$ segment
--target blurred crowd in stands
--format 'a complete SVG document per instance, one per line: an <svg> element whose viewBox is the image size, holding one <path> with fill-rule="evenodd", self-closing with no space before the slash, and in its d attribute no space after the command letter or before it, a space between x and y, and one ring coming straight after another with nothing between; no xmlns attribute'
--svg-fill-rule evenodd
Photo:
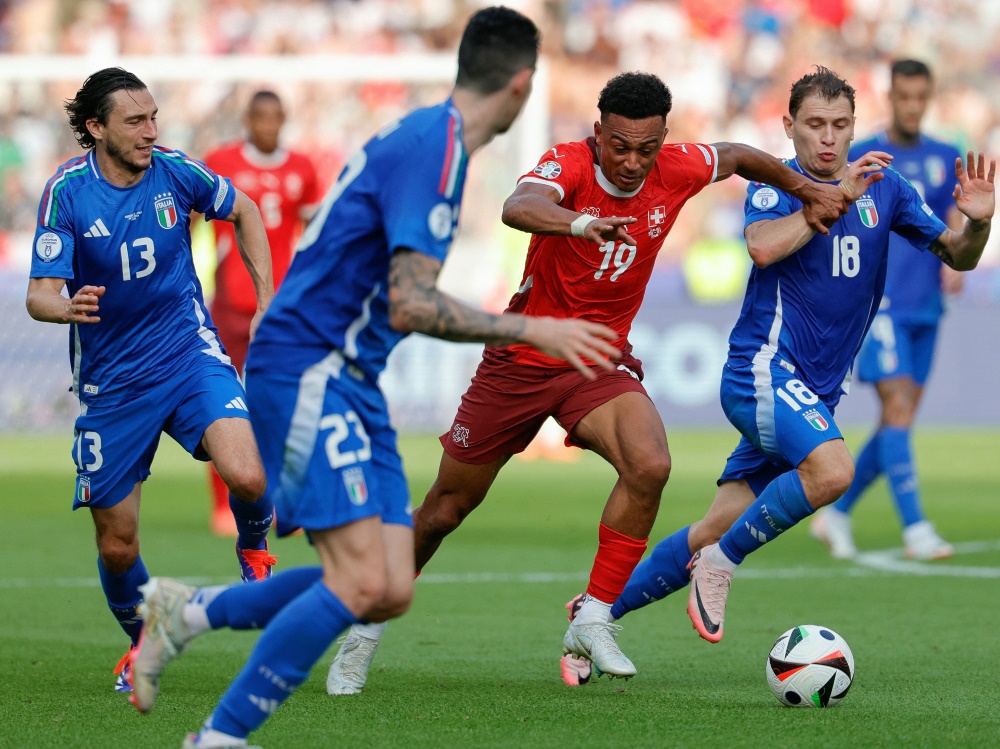
<svg viewBox="0 0 1000 749"><path fill-rule="evenodd" d="M994 43L1000 26L1000 3L963 0L505 0L540 23L550 75L549 97L552 142L578 139L592 133L598 92L607 79L621 70L645 70L662 76L675 96L668 140L706 142L729 140L749 143L782 157L792 153L781 126L790 83L817 63L836 69L857 88L857 135L862 138L885 122L889 61L896 55L924 59L936 73L938 92L926 124L933 135L1000 156L1000 46ZM5 55L79 55L95 59L94 70L118 55L291 55L453 52L466 17L485 2L449 0L0 0L0 66ZM150 84L160 108L160 142L199 157L222 141L241 137L239 116L251 91L264 85L280 92L289 113L288 145L310 152L327 184L334 179L344 158L380 126L423 99L434 100L448 87L410 87L391 82L355 86L263 80L257 85L195 82ZM62 161L78 152L60 107L91 70L66 70L66 81L46 83L0 81L0 269L25 268L38 198L45 180ZM660 266L667 272L698 266L695 256L740 248L745 183L734 178L699 195L671 233ZM501 235L498 213L469 210L479 189L501 201L530 163L515 164L498 173L486 158L469 179L463 230L469 236ZM982 282L968 284L972 295L1000 304L1000 234L983 260ZM520 264L505 260L503 248L495 265L509 278L495 290L499 304ZM736 294L741 292L746 270L735 268ZM505 238L494 242L523 250L524 242ZM732 298L734 289L726 287L719 297Z"/></svg>

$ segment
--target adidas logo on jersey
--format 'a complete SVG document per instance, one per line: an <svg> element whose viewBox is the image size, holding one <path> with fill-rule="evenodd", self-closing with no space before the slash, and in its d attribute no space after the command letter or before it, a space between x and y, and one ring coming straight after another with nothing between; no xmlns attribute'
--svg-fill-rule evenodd
<svg viewBox="0 0 1000 749"><path fill-rule="evenodd" d="M101 219L99 217L94 224L90 227L88 231L84 233L84 237L106 237L110 236L110 233Z"/></svg>
<svg viewBox="0 0 1000 749"><path fill-rule="evenodd" d="M249 412L247 406L241 397L237 397L230 401L226 406L227 409L235 409Z"/></svg>

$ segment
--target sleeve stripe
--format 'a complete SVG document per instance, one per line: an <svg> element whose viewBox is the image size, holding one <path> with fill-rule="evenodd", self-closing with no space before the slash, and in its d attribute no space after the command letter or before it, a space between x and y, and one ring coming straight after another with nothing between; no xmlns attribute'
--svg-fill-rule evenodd
<svg viewBox="0 0 1000 749"><path fill-rule="evenodd" d="M705 158L706 163L713 167L710 183L715 182L718 177L718 157L717 150L714 146L710 145L707 148L699 144L694 145L701 151Z"/></svg>
<svg viewBox="0 0 1000 749"><path fill-rule="evenodd" d="M89 169L86 157L80 157L79 159L69 162L59 169L50 181L41 201L41 213L40 222L42 226L52 227L57 213L58 203L58 194L67 179L86 172L80 172L81 169Z"/></svg>
<svg viewBox="0 0 1000 749"><path fill-rule="evenodd" d="M561 203L565 196L564 188L559 184L552 181L530 176L525 176L518 180L518 185L525 183L531 183L543 185L554 188L558 191L560 198L559 202Z"/></svg>
<svg viewBox="0 0 1000 749"><path fill-rule="evenodd" d="M208 171L202 163L187 157L180 152L167 149L160 146L154 146L154 155L162 157L176 163L185 164L209 184L215 187L216 183L211 172Z"/></svg>
<svg viewBox="0 0 1000 749"><path fill-rule="evenodd" d="M448 126L447 145L442 172L439 184L439 193L445 194L447 187L455 143L455 118L450 116Z"/></svg>

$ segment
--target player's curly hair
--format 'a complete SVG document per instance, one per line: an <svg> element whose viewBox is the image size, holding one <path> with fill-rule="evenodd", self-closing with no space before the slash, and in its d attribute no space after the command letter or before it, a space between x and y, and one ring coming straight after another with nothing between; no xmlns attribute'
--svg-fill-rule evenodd
<svg viewBox="0 0 1000 749"><path fill-rule="evenodd" d="M95 72L86 79L74 99L65 101L64 108L68 115L70 126L79 145L85 149L92 149L97 144L85 125L88 120L94 119L103 124L107 124L108 116L115 105L112 96L118 90L134 91L148 88L138 77L120 67L111 67Z"/></svg>
<svg viewBox="0 0 1000 749"><path fill-rule="evenodd" d="M789 103L789 113L794 120L804 100L809 96L815 94L822 96L828 101L833 101L842 95L847 97L853 114L855 110L855 89L850 85L834 71L816 64L816 72L804 76L792 84Z"/></svg>
<svg viewBox="0 0 1000 749"><path fill-rule="evenodd" d="M481 9L471 16L462 36L458 53L458 70L456 86L469 89L483 95L492 94L506 86L518 71L536 66L541 32L530 19L518 12L509 8L498 6Z"/></svg>
<svg viewBox="0 0 1000 749"><path fill-rule="evenodd" d="M598 108L603 119L611 113L633 120L645 119L657 115L665 119L672 106L672 97L669 89L660 78L652 74L640 72L624 72L610 79L601 91L598 101Z"/></svg>

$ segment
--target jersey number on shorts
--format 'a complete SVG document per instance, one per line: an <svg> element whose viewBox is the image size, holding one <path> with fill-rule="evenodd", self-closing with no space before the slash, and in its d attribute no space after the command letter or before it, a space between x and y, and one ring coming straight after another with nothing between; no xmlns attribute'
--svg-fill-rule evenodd
<svg viewBox="0 0 1000 749"><path fill-rule="evenodd" d="M102 441L99 433L92 431L78 432L74 449L74 453L75 461L80 470L91 471L97 471L103 464L103 456L101 452ZM84 440L88 441L87 449L94 461L89 463L84 463Z"/></svg>
<svg viewBox="0 0 1000 749"><path fill-rule="evenodd" d="M608 241L598 249L605 255L598 271L594 275L595 280L601 278L613 262L616 270L611 274L609 281L613 282L631 266L636 254L637 248L624 242L618 243L614 241Z"/></svg>
<svg viewBox="0 0 1000 749"><path fill-rule="evenodd" d="M319 424L319 431L332 430L326 439L325 446L328 459L332 468L337 469L354 463L368 461L371 457L370 439L366 432L358 415L353 411L347 411L344 415L338 414L330 414L322 418ZM359 450L341 450L341 444L350 437L351 426L355 435L363 443Z"/></svg>
<svg viewBox="0 0 1000 749"><path fill-rule="evenodd" d="M800 403L806 405L812 405L818 402L819 398L813 393L800 381L796 379L792 379L787 382L785 386L787 389L778 388L775 393L796 412L801 411L802 407Z"/></svg>
<svg viewBox="0 0 1000 749"><path fill-rule="evenodd" d="M836 277L842 275L848 277L857 276L860 270L860 243L857 237L849 235L844 237L834 236L833 241L833 256L832 275Z"/></svg>
<svg viewBox="0 0 1000 749"><path fill-rule="evenodd" d="M123 242L120 248L123 280L127 281L144 277L150 275L156 267L156 263L154 255L154 244L151 238L141 237L132 241L132 248L138 250L139 258L145 262L145 266L133 272L130 257L128 244Z"/></svg>

